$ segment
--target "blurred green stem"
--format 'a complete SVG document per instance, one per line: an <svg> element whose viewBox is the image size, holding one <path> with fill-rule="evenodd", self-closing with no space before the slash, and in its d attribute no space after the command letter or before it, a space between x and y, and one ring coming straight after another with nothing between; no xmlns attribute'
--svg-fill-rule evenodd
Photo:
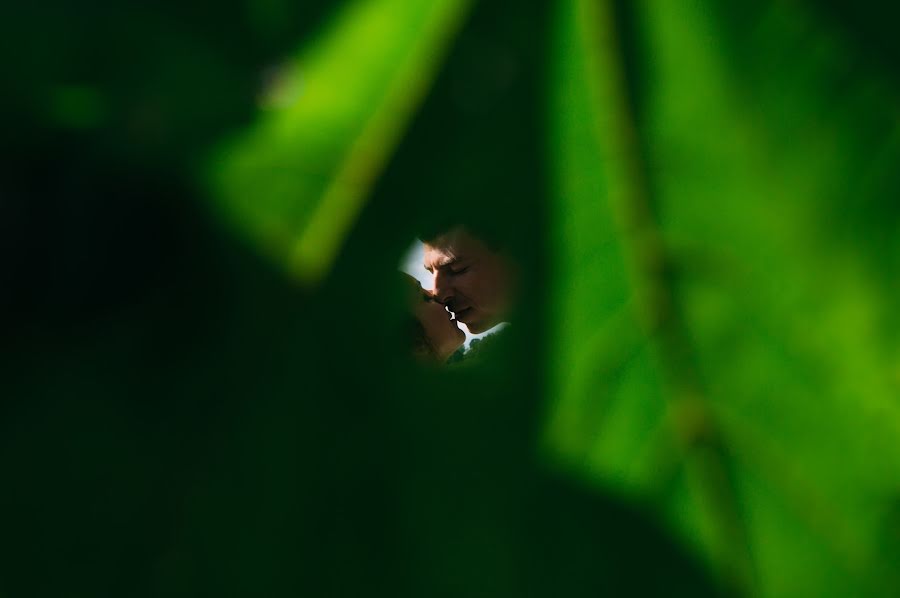
<svg viewBox="0 0 900 598"><path fill-rule="evenodd" d="M711 513L710 529L713 552L719 556L723 582L730 589L753 595L753 574L747 532L740 513L729 459L698 371L679 303L677 274L672 267L654 212L645 160L642 154L633 106L629 99L626 84L626 54L629 50L616 33L615 10L635 10L632 4L623 2L617 7L609 0L578 0L578 19L590 70L588 74L596 106L602 107L603 113L596 112L594 125L605 157L603 166L610 201L626 259L635 314L646 336L652 340L659 366L668 387L669 417L673 433L680 448L689 484L699 491L698 501Z"/></svg>

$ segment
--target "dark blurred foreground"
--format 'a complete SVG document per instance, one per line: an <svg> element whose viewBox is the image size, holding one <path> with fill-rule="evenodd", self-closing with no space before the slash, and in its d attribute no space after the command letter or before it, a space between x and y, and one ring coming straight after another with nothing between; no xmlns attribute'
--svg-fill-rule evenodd
<svg viewBox="0 0 900 598"><path fill-rule="evenodd" d="M111 3L19 5L0 8L0 31L7 84L1 104L3 160L0 188L2 400L0 408L0 596L491 596L706 595L731 588L663 528L655 504L580 484L539 457L546 389L544 305L546 185L540 124L544 7L497 2L478 4L419 114L343 248L331 275L317 288L301 287L216 215L198 172L215 144L253 120L266 73L320 27L336 6L275 1L263 3L203 3L133 6ZM447 213L480 216L502 229L535 275L527 292L535 317L511 329L507 347L489 366L457 372L423 371L407 361L388 324L395 297L384 285L413 234L442 225ZM896 74L900 51L892 20L843 1L817 7L889 73ZM871 225L871 250L886 273L896 266L889 249L897 208L878 205L850 212ZM722 16L736 31L755 11L740 4ZM630 10L615 2L627 47ZM628 81L639 106L640 82Z"/></svg>

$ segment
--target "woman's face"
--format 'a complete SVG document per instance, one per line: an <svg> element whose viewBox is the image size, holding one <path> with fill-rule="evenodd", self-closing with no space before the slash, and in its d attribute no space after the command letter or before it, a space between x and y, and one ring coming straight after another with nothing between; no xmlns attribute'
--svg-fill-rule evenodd
<svg viewBox="0 0 900 598"><path fill-rule="evenodd" d="M429 344L440 362L446 361L465 341L465 333L459 329L455 321L451 319L451 315L442 305L438 303L426 292L419 287L418 294L418 299L415 303L413 311L416 318L422 325Z"/></svg>

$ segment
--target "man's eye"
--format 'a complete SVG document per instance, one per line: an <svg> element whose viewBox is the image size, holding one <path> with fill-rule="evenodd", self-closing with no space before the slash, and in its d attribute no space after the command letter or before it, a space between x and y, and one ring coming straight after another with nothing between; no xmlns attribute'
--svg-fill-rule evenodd
<svg viewBox="0 0 900 598"><path fill-rule="evenodd" d="M461 274L464 273L469 270L469 267L465 267L455 270L451 269L451 273L455 275Z"/></svg>

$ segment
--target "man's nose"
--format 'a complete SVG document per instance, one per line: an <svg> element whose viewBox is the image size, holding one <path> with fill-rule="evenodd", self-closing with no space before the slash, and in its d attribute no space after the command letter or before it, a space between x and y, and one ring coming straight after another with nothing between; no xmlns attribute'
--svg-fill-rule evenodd
<svg viewBox="0 0 900 598"><path fill-rule="evenodd" d="M432 295L440 304L445 304L453 297L452 286L448 284L445 276L441 271L437 271L433 276L433 288Z"/></svg>

